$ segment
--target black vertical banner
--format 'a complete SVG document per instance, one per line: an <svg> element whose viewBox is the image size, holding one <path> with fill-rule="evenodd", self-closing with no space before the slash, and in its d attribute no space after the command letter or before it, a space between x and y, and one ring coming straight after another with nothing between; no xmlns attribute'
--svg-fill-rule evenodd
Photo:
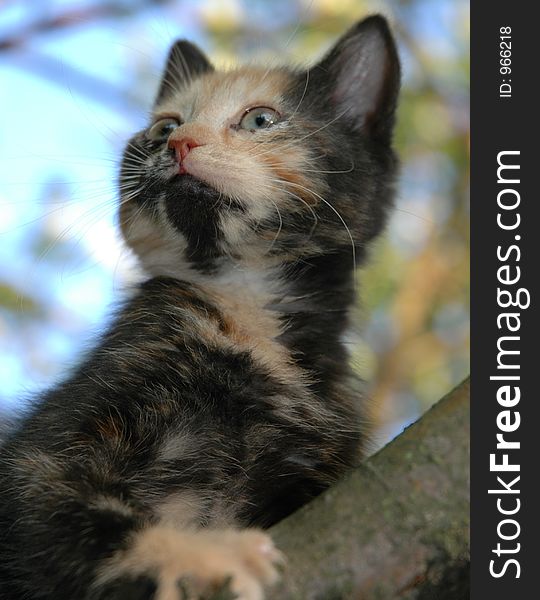
<svg viewBox="0 0 540 600"><path fill-rule="evenodd" d="M471 539L472 561L472 598L496 600L540 597L539 587L540 439L540 329L538 322L540 263L540 184L538 73L540 33L531 3L494 0L487 2L476 0L471 7L471 92L472 332L472 459Z"/></svg>

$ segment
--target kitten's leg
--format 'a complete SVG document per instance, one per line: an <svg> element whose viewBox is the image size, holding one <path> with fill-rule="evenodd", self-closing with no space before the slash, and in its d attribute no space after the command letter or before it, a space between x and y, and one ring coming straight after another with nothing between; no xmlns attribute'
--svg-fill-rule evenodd
<svg viewBox="0 0 540 600"><path fill-rule="evenodd" d="M104 563L97 576L92 600L123 600L144 598L150 600L194 600L211 597L229 581L231 597L240 600L263 600L265 586L274 582L277 577L276 565L282 560L268 535L256 530L213 530L183 531L161 526L156 526L136 533L125 551L120 552Z"/></svg>
<svg viewBox="0 0 540 600"><path fill-rule="evenodd" d="M182 530L159 524L160 518L132 496L128 478L122 477L118 467L113 470L109 462L86 456L85 460L67 461L56 455L26 447L4 456L0 468L0 523L3 537L0 541L0 600L22 598L37 600L183 600L181 585L192 585L196 593L218 586L231 576L231 587L241 600L261 600L263 587L275 579L274 565L279 556L267 535L257 531ZM153 493L150 477L145 485L149 495Z"/></svg>

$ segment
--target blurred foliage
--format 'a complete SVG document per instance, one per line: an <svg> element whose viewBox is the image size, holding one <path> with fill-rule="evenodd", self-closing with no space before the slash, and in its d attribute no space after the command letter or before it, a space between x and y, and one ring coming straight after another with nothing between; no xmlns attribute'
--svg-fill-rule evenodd
<svg viewBox="0 0 540 600"><path fill-rule="evenodd" d="M40 309L40 304L23 292L14 288L11 284L0 282L0 306L8 311L13 313L20 311L26 315L39 315L43 313Z"/></svg>
<svg viewBox="0 0 540 600"><path fill-rule="evenodd" d="M468 213L469 161L468 85L469 61L468 47L469 25L467 1L417 0L378 2L355 0L215 0L163 2L94 2L94 7L115 6L114 25L132 24L126 35L134 46L140 25L133 25L133 18L146 7L165 21L181 23L187 16L196 26L197 37L219 65L255 58L265 61L306 63L320 56L337 36L366 14L377 11L389 16L397 36L404 67L404 79L395 142L402 161L402 173L398 188L396 210L384 238L375 245L370 263L360 276L362 336L351 339L353 357L360 374L370 382L374 416L380 425L382 440L396 434L404 424L409 423L468 373L469 218ZM143 108L156 84L155 59L142 52L132 52L131 79L121 90L126 104L135 102ZM2 314L17 311L21 296L29 295L3 281L0 272L0 335L2 331ZM31 309L24 314L31 319L47 318L47 311L39 310L39 296L24 299ZM77 2L67 3L72 11ZM138 95L138 89L151 90ZM84 3L87 13L92 4Z"/></svg>

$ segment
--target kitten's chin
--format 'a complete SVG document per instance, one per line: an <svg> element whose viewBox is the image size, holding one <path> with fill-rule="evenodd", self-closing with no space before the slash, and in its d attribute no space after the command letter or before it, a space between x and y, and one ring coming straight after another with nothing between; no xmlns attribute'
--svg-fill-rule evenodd
<svg viewBox="0 0 540 600"><path fill-rule="evenodd" d="M182 195L191 196L195 199L201 196L207 195L214 196L214 195L218 196L219 192L214 188L200 179L189 173L186 172L181 174L179 173L175 174L168 183L171 188Z"/></svg>
<svg viewBox="0 0 540 600"><path fill-rule="evenodd" d="M191 209L195 210L210 211L215 217L222 207L226 206L228 210L244 212L244 207L235 199L229 197L219 191L210 184L190 173L176 175L168 181L164 189L166 202L168 205L177 206L183 213Z"/></svg>

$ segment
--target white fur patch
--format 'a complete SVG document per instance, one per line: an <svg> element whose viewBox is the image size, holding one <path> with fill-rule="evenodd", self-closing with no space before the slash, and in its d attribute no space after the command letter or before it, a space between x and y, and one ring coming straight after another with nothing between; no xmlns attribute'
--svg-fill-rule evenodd
<svg viewBox="0 0 540 600"><path fill-rule="evenodd" d="M230 577L232 590L241 600L263 600L265 587L278 579L276 565L283 562L283 557L275 548L269 536L258 530L221 530L181 531L170 527L156 526L136 533L133 537L131 547L109 559L98 575L97 585L108 583L126 574L136 575L152 573L159 585L156 596L156 600L170 600L178 598L178 582L183 578L191 579L190 584L194 584L195 598L203 594L208 587L223 583Z"/></svg>

